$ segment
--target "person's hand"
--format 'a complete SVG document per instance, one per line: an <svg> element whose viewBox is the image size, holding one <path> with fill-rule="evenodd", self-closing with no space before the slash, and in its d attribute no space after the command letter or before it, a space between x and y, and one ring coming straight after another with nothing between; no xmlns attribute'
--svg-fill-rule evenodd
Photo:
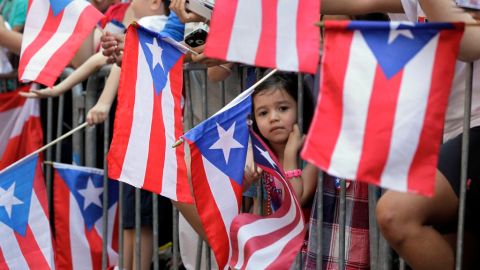
<svg viewBox="0 0 480 270"><path fill-rule="evenodd" d="M262 172L262 169L259 167L253 164L251 164L245 166L243 182L243 189L244 191L248 189L253 183L259 180Z"/></svg>
<svg viewBox="0 0 480 270"><path fill-rule="evenodd" d="M120 66L122 62L123 57L124 43L124 34L113 35L107 31L101 37L102 50L102 54L107 57L107 63L111 64L115 63Z"/></svg>
<svg viewBox="0 0 480 270"><path fill-rule="evenodd" d="M304 136L302 135L298 126L298 124L294 124L293 129L290 133L286 144L284 152L285 158L294 157L296 157L303 144L304 140Z"/></svg>
<svg viewBox="0 0 480 270"><path fill-rule="evenodd" d="M105 104L101 102L97 102L98 103L88 111L86 119L87 123L91 126L97 124L103 123L106 119L108 117L111 106L111 104Z"/></svg>
<svg viewBox="0 0 480 270"><path fill-rule="evenodd" d="M48 88L36 90L32 89L31 88L30 92L19 92L19 95L26 98L44 98L55 97L61 95L62 93L63 92L59 91L52 87L48 87Z"/></svg>
<svg viewBox="0 0 480 270"><path fill-rule="evenodd" d="M175 12L179 19L182 23L195 22L201 22L205 21L205 18L193 12L188 12L185 6L185 1L187 0L172 0L169 7L171 11Z"/></svg>
<svg viewBox="0 0 480 270"><path fill-rule="evenodd" d="M193 50L199 54L191 54L191 58L192 62L203 64L207 66L207 67L211 67L220 65L228 63L227 61L216 59L210 58L208 57L203 53L205 45L201 45L192 49Z"/></svg>

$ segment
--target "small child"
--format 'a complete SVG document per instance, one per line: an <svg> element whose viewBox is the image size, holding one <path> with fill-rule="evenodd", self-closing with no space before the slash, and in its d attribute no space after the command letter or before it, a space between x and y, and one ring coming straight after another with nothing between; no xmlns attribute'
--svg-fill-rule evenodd
<svg viewBox="0 0 480 270"><path fill-rule="evenodd" d="M258 87L257 87L252 95L253 106L252 107L253 129L261 136L271 149L288 175L292 175L289 180L291 183L301 204L306 205L312 201L315 190L318 170L312 165L307 163L299 171L299 162L298 157L299 151L303 143L303 136L297 124L297 101L298 97L297 90L297 75L293 73L282 73L278 72L270 77ZM313 114L313 103L308 89L304 91L304 118L305 127L303 131L307 130ZM262 176L261 171L248 164L245 169L245 185L256 181ZM270 208L272 201L275 203L277 195L281 192L275 186L270 183L266 183L267 204ZM266 209L268 213L273 209Z"/></svg>

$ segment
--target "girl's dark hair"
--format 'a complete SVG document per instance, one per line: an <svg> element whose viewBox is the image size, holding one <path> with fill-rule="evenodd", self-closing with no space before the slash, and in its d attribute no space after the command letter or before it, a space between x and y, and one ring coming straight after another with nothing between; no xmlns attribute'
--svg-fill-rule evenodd
<svg viewBox="0 0 480 270"><path fill-rule="evenodd" d="M252 94L252 103L254 97L265 90L272 89L285 89L288 94L298 103L298 83L299 77L298 73L288 72L280 72L278 71L263 82L257 87L255 89ZM303 123L303 128L302 132L306 134L308 131L313 115L314 110L313 97L312 93L311 88L305 81L302 76L301 80L303 81L303 111L302 115ZM252 108L251 118L253 121L253 129L257 134L261 135L255 121L253 110L254 105ZM271 71L267 70L264 74L265 75Z"/></svg>

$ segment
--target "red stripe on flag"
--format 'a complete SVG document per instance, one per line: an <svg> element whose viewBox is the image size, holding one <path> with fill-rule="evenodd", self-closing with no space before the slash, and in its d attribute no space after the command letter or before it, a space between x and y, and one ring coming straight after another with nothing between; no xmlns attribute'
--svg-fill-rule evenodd
<svg viewBox="0 0 480 270"><path fill-rule="evenodd" d="M30 153L40 148L43 144L43 139L42 126L39 117L30 117L25 123L21 132L18 136L10 138L2 156L0 159L0 169L4 168Z"/></svg>
<svg viewBox="0 0 480 270"><path fill-rule="evenodd" d="M227 231L222 220L222 216L219 209L216 204L208 182L207 177L203 168L202 156L199 150L192 144L190 144L192 161L191 162L191 167L196 169L192 170L192 185L195 187L194 190L197 208L199 212L200 217L211 247L214 252L219 269L223 269L228 262L229 250L229 241Z"/></svg>
<svg viewBox="0 0 480 270"><path fill-rule="evenodd" d="M280 35L277 32L277 12L278 0L262 0L262 27L258 47L257 49L255 63L268 63L272 65L272 66L276 66L277 42L277 35Z"/></svg>
<svg viewBox="0 0 480 270"><path fill-rule="evenodd" d="M458 43L462 36L462 32L446 31L440 32L433 68L430 90L424 122L422 129L418 146L409 171L407 189L414 192L430 196L433 196L435 189L435 179L439 148L443 131L443 121L446 111L449 97L455 72L455 61L459 50Z"/></svg>
<svg viewBox="0 0 480 270"><path fill-rule="evenodd" d="M315 73L318 67L320 46L320 36L318 27L313 23L320 20L320 1L302 0L298 0L297 25L296 29L297 37L297 49L299 70L303 72Z"/></svg>
<svg viewBox="0 0 480 270"><path fill-rule="evenodd" d="M263 219L269 219L278 218L284 216L288 212L291 202L290 196L285 196L285 200L282 203L281 207L275 212L271 216L265 217L259 217L258 215L250 214L246 214L244 213L235 218L231 225L230 232L231 230L231 244L233 248L232 257L230 261L230 264L232 267L236 265L238 261L238 256L241 251L237 250L238 244L238 232L242 227ZM249 251L245 251L246 254ZM247 245L244 246L247 247Z"/></svg>
<svg viewBox="0 0 480 270"><path fill-rule="evenodd" d="M38 35L30 45L26 47L21 56L19 66L19 72L18 77L20 80L23 75L25 68L29 63L31 59L51 38L56 32L62 20L65 11L60 12L57 16L54 16L51 8L49 8L49 12L44 24Z"/></svg>
<svg viewBox="0 0 480 270"><path fill-rule="evenodd" d="M278 256L277 259L272 262L266 269L269 269L274 270L283 268L286 265L292 265L292 263L293 259L287 259L290 258L294 258L298 253L300 250L301 245L303 244L303 240L305 236L304 233L299 233L299 234L290 240L281 251ZM304 232L306 230L305 226L304 228Z"/></svg>
<svg viewBox="0 0 480 270"><path fill-rule="evenodd" d="M301 210L297 208L293 221L287 225L278 230L268 234L254 237L247 241L245 248L245 255L246 255L242 269L244 269L248 262L252 254L256 251L267 247L273 244L281 238L286 235L295 228L298 223L301 222ZM285 196L285 200L283 203L290 207L292 203L290 196ZM293 252L296 254L298 251L298 249L294 249ZM292 207L296 207L295 205ZM286 210L288 211L288 207Z"/></svg>
<svg viewBox="0 0 480 270"><path fill-rule="evenodd" d="M85 232L85 236L88 242L90 249L90 254L92 261L92 266L94 270L101 270L102 268L102 239L97 231L95 226L92 227L89 231L86 226L84 228Z"/></svg>
<svg viewBox="0 0 480 270"><path fill-rule="evenodd" d="M205 49L205 55L214 58L226 59L227 55L232 32L233 30L236 13L237 5L239 0L216 0L214 11L212 15L211 26L216 25L210 29L209 34L207 38Z"/></svg>
<svg viewBox="0 0 480 270"><path fill-rule="evenodd" d="M175 65L172 68L169 74L172 93L174 99L175 109L174 107L175 121L174 125L175 127L175 138L180 138L183 134L183 129L182 116L183 112L181 106L182 93L183 81L183 60L184 56L183 55ZM187 176L187 170L185 160L185 152L184 147L177 147L175 151L176 152L177 168L177 189L176 187L177 200L180 202L193 203L193 198L190 191L190 188Z"/></svg>
<svg viewBox="0 0 480 270"><path fill-rule="evenodd" d="M338 79L338 74L346 74L349 58L350 47L352 42L353 33L345 29L345 32L338 31L336 32L331 31L325 38L325 48L321 77L323 89L320 91L314 116L302 153L302 158L316 165L324 170L328 169L331 161L331 157L340 133L342 121L343 99L344 78ZM338 24L344 24L346 29L348 22L335 22ZM332 23L326 22L326 27ZM335 112L335 117L332 117L332 112ZM317 135L322 133L322 137Z"/></svg>
<svg viewBox="0 0 480 270"><path fill-rule="evenodd" d="M48 206L47 195L44 178L42 169L43 157L40 155L36 165L35 178L33 184L33 188L36 195L44 213L48 220L49 215Z"/></svg>
<svg viewBox="0 0 480 270"><path fill-rule="evenodd" d="M112 236L112 241L111 245L112 249L118 253L119 249L119 206L118 208L119 204L117 201L116 213L115 213L113 229ZM109 266L111 263L112 262L109 262Z"/></svg>
<svg viewBox="0 0 480 270"><path fill-rule="evenodd" d="M30 269L50 269L49 265L44 256L41 249L36 240L30 227L31 226L27 226L25 236L22 236L15 232L15 236L19 245L21 251Z"/></svg>
<svg viewBox="0 0 480 270"><path fill-rule="evenodd" d="M388 158L391 142L394 124L396 110L403 74L403 69L392 77L389 80L379 65L377 65L369 105L365 127L365 135L363 139L363 145L358 167L356 179L360 179L363 181L378 185L384 168Z"/></svg>
<svg viewBox="0 0 480 270"><path fill-rule="evenodd" d="M62 72L65 66L68 64L89 34L91 33L92 29L95 25L103 16L95 7L88 5L79 17L76 25L70 36L63 45L58 48L45 65L45 66L39 74L36 81L47 86L53 86L58 77Z"/></svg>
<svg viewBox="0 0 480 270"><path fill-rule="evenodd" d="M128 145L133 119L133 108L135 105L135 91L137 76L137 64L139 45L137 32L134 26L130 26L128 29L125 44L130 50L125 50L124 55L120 80L118 94L118 98L115 121L114 122L114 134L109 152L107 157L108 161L108 176L113 179L117 179L120 177Z"/></svg>
<svg viewBox="0 0 480 270"><path fill-rule="evenodd" d="M143 188L157 193L161 192L163 177L163 172L165 165L165 128L163 119L162 104L162 94L157 95L155 92L153 95L154 100L153 103L153 114L150 133L149 139L150 137L148 156L145 178ZM145 89L148 91L155 91L152 84L151 89Z"/></svg>
<svg viewBox="0 0 480 270"><path fill-rule="evenodd" d="M5 260L5 258L3 254L2 249L0 249L0 269L9 269L8 265Z"/></svg>
<svg viewBox="0 0 480 270"><path fill-rule="evenodd" d="M3 112L23 106L25 103L27 99L19 96L19 92L23 91L24 92L28 92L31 86L32 85L26 85L16 89L15 91L3 93L0 94L0 113Z"/></svg>
<svg viewBox="0 0 480 270"><path fill-rule="evenodd" d="M57 171L55 169L54 176L54 180L55 190L53 200L55 214L54 217L54 225L56 237L55 238L55 265L57 269L73 269L70 239L70 234L69 230L70 226L69 222L70 220L69 215L70 197L68 188Z"/></svg>

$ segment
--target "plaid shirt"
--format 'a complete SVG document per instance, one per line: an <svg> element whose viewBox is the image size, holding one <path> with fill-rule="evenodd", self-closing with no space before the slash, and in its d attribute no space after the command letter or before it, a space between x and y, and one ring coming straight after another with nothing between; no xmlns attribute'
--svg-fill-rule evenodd
<svg viewBox="0 0 480 270"><path fill-rule="evenodd" d="M368 203L368 185L366 184L354 181L347 181L346 207L345 264L347 270L352 269L370 269L369 244L369 226ZM325 176L324 181L323 204L324 209L323 218L323 269L338 269L339 243L340 191L338 183L334 177L329 176ZM315 269L317 260L316 249L316 238L317 212L315 207L318 193L316 194L310 220L308 244L306 254L304 254L305 260L304 269Z"/></svg>

